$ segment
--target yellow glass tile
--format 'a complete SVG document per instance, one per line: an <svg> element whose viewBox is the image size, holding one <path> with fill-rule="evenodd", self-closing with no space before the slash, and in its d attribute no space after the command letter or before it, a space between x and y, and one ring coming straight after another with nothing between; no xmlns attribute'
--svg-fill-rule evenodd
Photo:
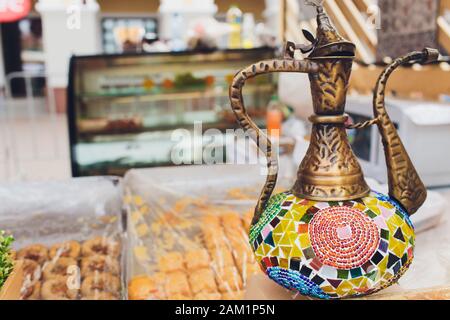
<svg viewBox="0 0 450 320"><path fill-rule="evenodd" d="M388 272L389 273L385 273L383 277L383 281L384 279L387 283L393 276L392 274Z"/></svg>
<svg viewBox="0 0 450 320"><path fill-rule="evenodd" d="M261 245L262 249L262 250L264 254L265 255L269 254L269 253L272 249L273 248L269 245L265 243L264 243Z"/></svg>
<svg viewBox="0 0 450 320"><path fill-rule="evenodd" d="M335 291L335 289L331 286L323 286L325 287L321 287L322 291L329 294L333 294Z"/></svg>
<svg viewBox="0 0 450 320"><path fill-rule="evenodd" d="M276 247L271 250L273 251L270 251L267 255L267 256L271 256L284 257L283 253L280 249L280 247Z"/></svg>
<svg viewBox="0 0 450 320"><path fill-rule="evenodd" d="M386 224L391 234L393 234L396 230L398 227L398 226L394 224L391 220L392 219L390 219L386 221Z"/></svg>
<svg viewBox="0 0 450 320"><path fill-rule="evenodd" d="M303 212L294 211L292 212L293 218L293 219L295 222L299 222L305 214L306 212L307 211Z"/></svg>
<svg viewBox="0 0 450 320"><path fill-rule="evenodd" d="M279 224L273 229L273 234L282 234L284 233L284 229L281 223L277 223Z"/></svg>
<svg viewBox="0 0 450 320"><path fill-rule="evenodd" d="M368 283L369 279L364 277L360 278L362 279L361 283L359 285L360 288L364 288L368 287Z"/></svg>
<svg viewBox="0 0 450 320"><path fill-rule="evenodd" d="M364 199L363 197L363 202L368 206L373 205L373 206L377 205L379 201L378 200L377 198L371 197L365 197Z"/></svg>
<svg viewBox="0 0 450 320"><path fill-rule="evenodd" d="M381 211L377 205L369 205L368 208L373 212L378 215L381 215Z"/></svg>
<svg viewBox="0 0 450 320"><path fill-rule="evenodd" d="M294 202L298 199L297 198L295 195L290 195L288 196L287 196L285 201Z"/></svg>
<svg viewBox="0 0 450 320"><path fill-rule="evenodd" d="M379 205L384 207L388 209L394 209L394 205L392 205L392 204L388 202L381 201L380 200Z"/></svg>
<svg viewBox="0 0 450 320"><path fill-rule="evenodd" d="M284 232L290 232L295 231L295 223L293 219L289 220L283 220L280 222L282 225L284 229Z"/></svg>
<svg viewBox="0 0 450 320"><path fill-rule="evenodd" d="M360 203L356 203L354 206L355 209L359 209L360 211L364 211L366 208L366 206Z"/></svg>
<svg viewBox="0 0 450 320"><path fill-rule="evenodd" d="M297 203L293 205L291 210L296 212L301 213L303 210L304 212L304 207L306 206L302 205L301 205Z"/></svg>
<svg viewBox="0 0 450 320"><path fill-rule="evenodd" d="M389 250L391 250L401 243L401 241L393 237L392 236L389 240L389 242L388 246Z"/></svg>
<svg viewBox="0 0 450 320"><path fill-rule="evenodd" d="M288 236L287 233L284 233L280 240L278 244L281 245L285 246L289 246L291 244Z"/></svg>
<svg viewBox="0 0 450 320"><path fill-rule="evenodd" d="M309 235L307 234L301 234L299 237L301 247L303 248L307 248L311 246L310 239L309 240Z"/></svg>
<svg viewBox="0 0 450 320"><path fill-rule="evenodd" d="M282 258L283 259L279 259L279 266L282 268L288 269L289 268L289 264L288 259Z"/></svg>
<svg viewBox="0 0 450 320"><path fill-rule="evenodd" d="M289 257L291 256L292 247L290 246L283 246L281 247L280 247L284 255L283 256L288 258Z"/></svg>
<svg viewBox="0 0 450 320"><path fill-rule="evenodd" d="M299 236L297 232L288 232L288 235L290 242L291 245L294 245L296 241Z"/></svg>
<svg viewBox="0 0 450 320"><path fill-rule="evenodd" d="M382 261L378 264L378 269L380 274L384 274L386 272L388 260L388 256L384 257Z"/></svg>
<svg viewBox="0 0 450 320"><path fill-rule="evenodd" d="M291 258L300 258L300 259L304 257L303 254L302 250L296 245L295 244L292 248L291 253Z"/></svg>
<svg viewBox="0 0 450 320"><path fill-rule="evenodd" d="M399 242L394 248L390 249L397 257L402 257L404 254L406 250L407 244L402 242Z"/></svg>
<svg viewBox="0 0 450 320"><path fill-rule="evenodd" d="M283 235L283 233L273 233L272 236L275 244L278 244L280 240Z"/></svg>
<svg viewBox="0 0 450 320"><path fill-rule="evenodd" d="M408 225L405 222L401 227L401 229L404 235L407 239L405 240L409 240L409 238L414 237L415 234L413 229Z"/></svg>
<svg viewBox="0 0 450 320"><path fill-rule="evenodd" d="M360 277L358 278L349 280L352 285L353 283L353 286L358 287L360 287L362 282L364 279L364 277Z"/></svg>
<svg viewBox="0 0 450 320"><path fill-rule="evenodd" d="M346 295L348 291L352 290L353 286L348 281L344 280L339 286L336 290L336 291L338 294L339 295Z"/></svg>
<svg viewBox="0 0 450 320"><path fill-rule="evenodd" d="M263 245L262 245L258 246L258 247L255 252L255 254L257 257L261 256L259 257L264 257L265 255L264 249Z"/></svg>
<svg viewBox="0 0 450 320"><path fill-rule="evenodd" d="M398 227L399 226L403 224L403 220L396 214L393 215L393 216L389 218L388 223L388 224L392 224Z"/></svg>
<svg viewBox="0 0 450 320"><path fill-rule="evenodd" d="M349 290L348 290L346 294L348 296L350 296L355 295L359 293L359 292L356 290L360 288L353 288Z"/></svg>
<svg viewBox="0 0 450 320"><path fill-rule="evenodd" d="M306 212L308 210L309 206L301 205L299 204L297 204L293 206L292 211L299 215L299 216L303 216Z"/></svg>
<svg viewBox="0 0 450 320"><path fill-rule="evenodd" d="M289 210L284 217L283 221L284 220L293 220L294 218L293 213L292 215L292 211Z"/></svg>

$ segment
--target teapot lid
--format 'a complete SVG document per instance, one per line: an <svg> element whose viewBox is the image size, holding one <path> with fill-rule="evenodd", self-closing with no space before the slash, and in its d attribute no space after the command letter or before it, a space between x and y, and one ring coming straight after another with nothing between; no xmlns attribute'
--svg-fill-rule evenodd
<svg viewBox="0 0 450 320"><path fill-rule="evenodd" d="M307 4L315 6L317 10L317 34L311 47L311 52L309 56L310 58L333 57L354 57L355 55L356 48L355 44L343 38L338 32L331 22L322 5L323 0L307 0Z"/></svg>

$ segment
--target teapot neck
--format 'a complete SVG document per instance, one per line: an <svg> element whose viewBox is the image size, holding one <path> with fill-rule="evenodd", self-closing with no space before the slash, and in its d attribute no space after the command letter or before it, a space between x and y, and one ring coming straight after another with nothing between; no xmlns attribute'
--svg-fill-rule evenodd
<svg viewBox="0 0 450 320"><path fill-rule="evenodd" d="M299 168L296 181L292 190L295 195L301 198L316 201L341 201L352 200L364 197L370 193L370 189L365 181L361 167L354 154L349 143L344 122L336 123L340 117L334 117L334 120L329 117L320 116L316 118L319 122L313 124L310 145L306 154Z"/></svg>
<svg viewBox="0 0 450 320"><path fill-rule="evenodd" d="M349 80L353 59L335 57L336 58L313 59L318 66L318 72L309 75L311 86L315 114L309 119L313 124L310 145L298 171L297 180L292 191L298 197L316 201L341 201L352 200L366 196L371 192L364 178L363 173L359 163L351 148L346 131L345 123L347 119L344 113Z"/></svg>

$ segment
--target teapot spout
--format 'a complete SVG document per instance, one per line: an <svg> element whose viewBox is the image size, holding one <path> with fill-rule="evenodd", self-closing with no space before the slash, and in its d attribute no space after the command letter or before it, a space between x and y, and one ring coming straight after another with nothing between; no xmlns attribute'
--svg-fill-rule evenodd
<svg viewBox="0 0 450 320"><path fill-rule="evenodd" d="M382 139L388 172L389 195L398 201L411 216L421 207L425 201L427 196L427 191L414 166L400 138L394 125L390 119L385 107L385 92L387 81L393 71L403 64L414 61L425 63L438 60L439 52L433 49L426 49L421 52L413 52L397 59L388 66L380 76L375 90L374 99L374 113Z"/></svg>

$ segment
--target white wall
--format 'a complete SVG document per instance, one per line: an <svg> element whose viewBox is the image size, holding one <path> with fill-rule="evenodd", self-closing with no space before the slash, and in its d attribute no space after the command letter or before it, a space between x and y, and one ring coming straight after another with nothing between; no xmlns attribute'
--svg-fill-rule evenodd
<svg viewBox="0 0 450 320"><path fill-rule="evenodd" d="M99 17L100 8L96 0L87 0L87 4L82 4L81 0L39 0L36 6L36 10L41 14L43 31L43 45L46 67L46 71L49 77L48 80L51 87L67 87L69 60L73 54L80 55L95 54L100 52L101 41Z"/></svg>

